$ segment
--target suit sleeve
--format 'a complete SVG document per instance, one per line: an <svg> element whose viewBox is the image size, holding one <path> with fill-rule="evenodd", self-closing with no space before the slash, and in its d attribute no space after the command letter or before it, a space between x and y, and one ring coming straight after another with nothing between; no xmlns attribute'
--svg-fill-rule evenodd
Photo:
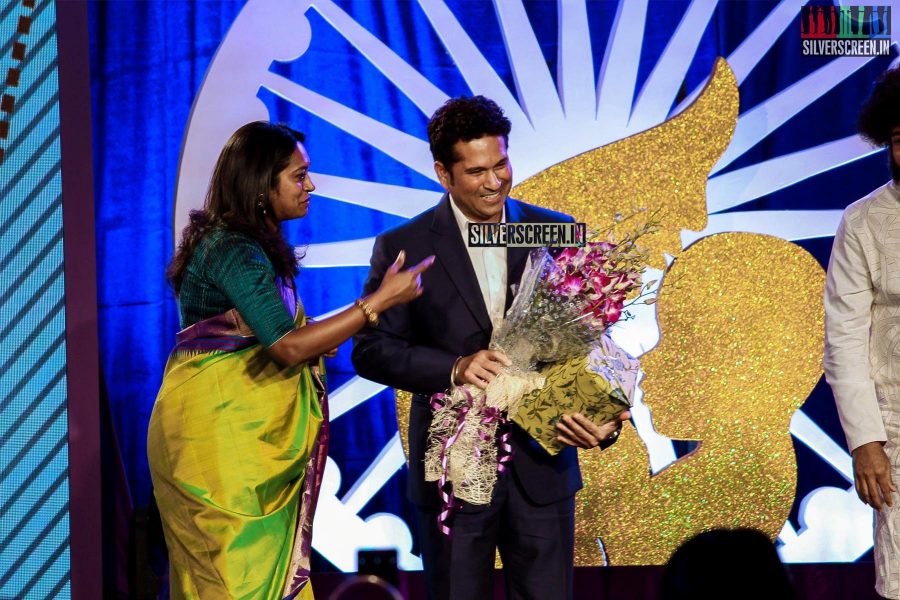
<svg viewBox="0 0 900 600"><path fill-rule="evenodd" d="M437 348L413 343L413 322L410 304L405 304L390 308L380 314L380 323L378 327L365 327L354 337L352 362L358 374L367 379L395 388L428 395L447 389L453 365L458 356ZM369 274L363 290L367 296L379 287L386 271L396 258L400 248L391 248L384 236L379 236L374 245Z"/></svg>
<svg viewBox="0 0 900 600"><path fill-rule="evenodd" d="M836 234L827 273L824 302L825 310L825 355L824 366L826 378L832 389L841 422L851 451L864 444L887 439L870 370L869 357L869 340L874 292L863 247L845 214Z"/></svg>

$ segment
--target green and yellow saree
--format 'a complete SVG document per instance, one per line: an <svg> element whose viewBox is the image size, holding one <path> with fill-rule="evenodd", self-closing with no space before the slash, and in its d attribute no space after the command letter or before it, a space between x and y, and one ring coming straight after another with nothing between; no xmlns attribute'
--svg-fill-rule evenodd
<svg viewBox="0 0 900 600"><path fill-rule="evenodd" d="M169 553L171 599L213 600L229 598L273 600L313 597L309 577L313 513L327 453L327 401L317 367L280 368L268 355L235 308L221 315L198 322L180 332L166 367L163 383L151 416L148 438L149 462ZM302 307L297 303L295 324L306 325Z"/></svg>

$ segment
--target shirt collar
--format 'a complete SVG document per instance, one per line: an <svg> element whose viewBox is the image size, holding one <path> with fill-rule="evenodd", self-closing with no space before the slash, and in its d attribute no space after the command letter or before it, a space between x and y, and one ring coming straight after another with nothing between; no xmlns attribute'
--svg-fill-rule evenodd
<svg viewBox="0 0 900 600"><path fill-rule="evenodd" d="M459 229L465 238L469 232L467 227L468 223L473 222L466 217L458 207L448 191L448 198L451 208ZM505 223L506 221L506 206L504 202L503 210L500 222Z"/></svg>

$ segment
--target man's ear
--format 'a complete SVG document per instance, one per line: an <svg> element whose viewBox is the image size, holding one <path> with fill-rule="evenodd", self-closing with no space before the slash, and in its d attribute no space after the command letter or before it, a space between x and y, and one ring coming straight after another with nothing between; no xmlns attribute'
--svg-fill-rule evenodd
<svg viewBox="0 0 900 600"><path fill-rule="evenodd" d="M435 172L438 177L439 181L441 185L445 190L449 190L450 185L452 182L452 176L450 173L440 161L435 161L434 166Z"/></svg>

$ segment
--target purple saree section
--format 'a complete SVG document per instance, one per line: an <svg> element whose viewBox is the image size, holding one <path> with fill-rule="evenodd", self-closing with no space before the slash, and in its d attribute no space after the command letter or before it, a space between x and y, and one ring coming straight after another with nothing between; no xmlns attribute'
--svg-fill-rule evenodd
<svg viewBox="0 0 900 600"><path fill-rule="evenodd" d="M217 351L231 352L243 349L257 343L256 337L240 316L236 309L232 309L224 313L204 320L180 331L176 336L176 343L173 353Z"/></svg>

